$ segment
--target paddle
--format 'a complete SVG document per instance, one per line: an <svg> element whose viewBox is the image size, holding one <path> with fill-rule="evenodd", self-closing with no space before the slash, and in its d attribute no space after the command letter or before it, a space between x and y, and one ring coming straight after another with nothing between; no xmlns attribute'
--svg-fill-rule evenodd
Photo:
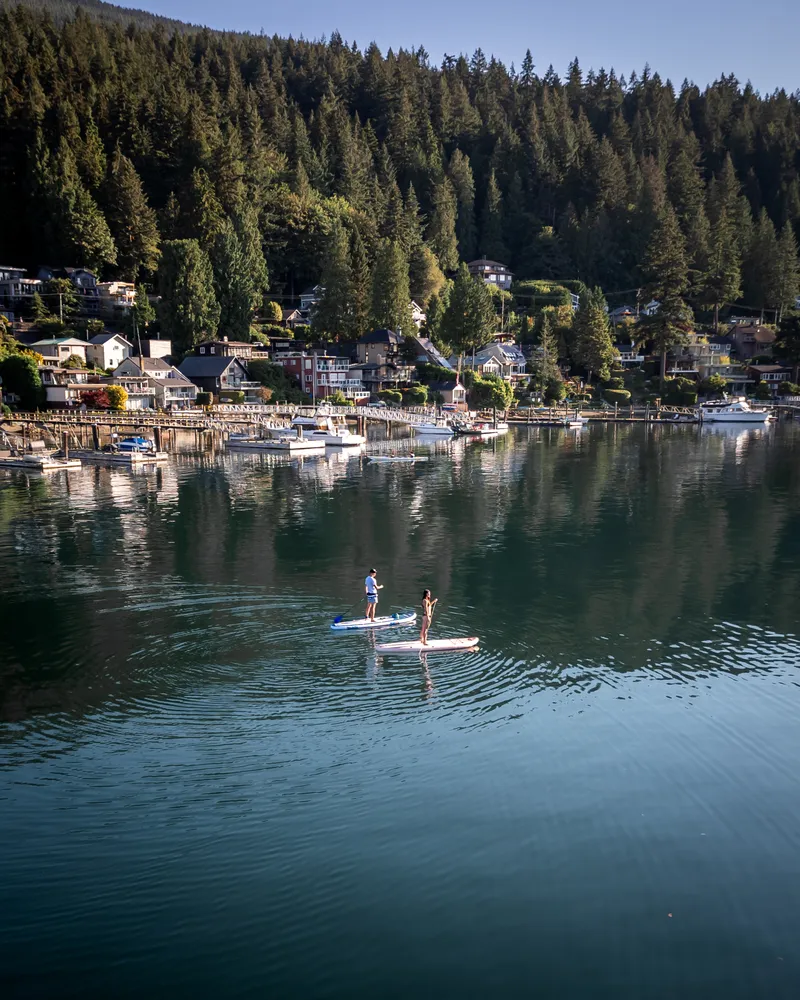
<svg viewBox="0 0 800 1000"><path fill-rule="evenodd" d="M359 604L363 602L366 603L366 595L364 598L360 598L350 606L344 614L336 616L333 621L334 624L339 624L348 613Z"/></svg>

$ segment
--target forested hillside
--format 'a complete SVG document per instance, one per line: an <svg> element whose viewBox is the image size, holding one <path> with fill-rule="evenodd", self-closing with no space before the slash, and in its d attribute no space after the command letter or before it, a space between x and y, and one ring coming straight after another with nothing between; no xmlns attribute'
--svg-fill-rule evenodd
<svg viewBox="0 0 800 1000"><path fill-rule="evenodd" d="M23 6L0 10L0 204L0 259L29 267L43 260L95 266L108 276L151 281L165 241L196 239L202 252L215 253L217 287L245 278L285 301L322 275L341 273L351 299L379 256L385 269L409 267L412 294L426 303L460 262L481 255L508 263L518 277L579 279L610 294L641 286L647 247L666 206L674 208L689 260L693 305L709 307L740 297L753 306L780 306L791 292L786 267L796 268L795 236L800 225L800 109L796 95L761 96L727 77L702 90L686 82L677 90L648 68L626 79L604 70L585 72L574 62L564 80L545 66L548 53L527 54L518 70L488 58L480 51L433 65L424 49L382 55L375 45L362 52L335 35L326 43L110 23L81 12L58 25L46 14ZM172 272L209 275L203 260L176 260L172 245Z"/></svg>

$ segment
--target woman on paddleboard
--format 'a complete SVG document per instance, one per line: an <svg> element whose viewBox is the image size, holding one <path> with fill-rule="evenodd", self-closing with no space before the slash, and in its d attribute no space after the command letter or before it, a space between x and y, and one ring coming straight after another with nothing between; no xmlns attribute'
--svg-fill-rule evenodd
<svg viewBox="0 0 800 1000"><path fill-rule="evenodd" d="M370 620L374 621L375 617L375 612L378 602L378 590L383 589L383 585L378 585L376 581L377 570L373 568L369 572L365 580L365 589L367 604L366 603L365 617Z"/></svg>
<svg viewBox="0 0 800 1000"><path fill-rule="evenodd" d="M427 639L427 635L432 619L433 612L435 604L438 602L438 598L431 600L431 590L425 589L422 596L422 609L423 613L422 624L420 635L420 642L424 645L428 645Z"/></svg>

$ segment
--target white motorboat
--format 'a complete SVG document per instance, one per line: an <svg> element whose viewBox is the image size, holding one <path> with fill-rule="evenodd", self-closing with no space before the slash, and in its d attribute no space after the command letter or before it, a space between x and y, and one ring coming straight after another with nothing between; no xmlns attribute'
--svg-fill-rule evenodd
<svg viewBox="0 0 800 1000"><path fill-rule="evenodd" d="M318 414L312 417L302 416L294 416L289 428L282 428L273 432L278 438L296 437L300 432L305 440L321 442L328 446L337 447L347 447L360 446L366 444L366 437L350 432L344 417L322 414Z"/></svg>
<svg viewBox="0 0 800 1000"><path fill-rule="evenodd" d="M415 433L419 435L447 437L452 437L454 433L453 429L449 424L430 421L413 425Z"/></svg>
<svg viewBox="0 0 800 1000"><path fill-rule="evenodd" d="M705 422L717 422L763 424L772 419L772 413L765 409L752 407L744 397L726 398L720 401L706 402L699 407L700 419Z"/></svg>

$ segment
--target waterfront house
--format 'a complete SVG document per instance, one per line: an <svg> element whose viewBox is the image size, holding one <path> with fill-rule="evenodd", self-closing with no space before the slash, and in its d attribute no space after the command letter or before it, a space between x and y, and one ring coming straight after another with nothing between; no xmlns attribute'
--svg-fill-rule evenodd
<svg viewBox="0 0 800 1000"><path fill-rule="evenodd" d="M773 345L776 339L775 331L765 326L751 322L732 324L728 331L728 339L733 343L733 350L738 358L745 361L761 355L771 355Z"/></svg>
<svg viewBox="0 0 800 1000"><path fill-rule="evenodd" d="M783 382L788 382L792 381L792 369L785 366L777 364L753 364L746 367L747 373L754 379L756 384L766 383L770 388L773 394L776 395L779 385Z"/></svg>
<svg viewBox="0 0 800 1000"><path fill-rule="evenodd" d="M167 391L157 392L158 382L145 376L103 376L100 381L105 385L117 385L123 387L128 394L124 409L131 411L154 409L160 406L159 398L166 399ZM168 389L179 388L176 384L169 383ZM172 409L176 405L171 397L169 405ZM184 401L178 405L185 407L188 404ZM196 388L192 386L194 390L196 395Z"/></svg>
<svg viewBox="0 0 800 1000"><path fill-rule="evenodd" d="M195 346L195 354L202 356L233 357L244 359L250 359L253 355L253 344L248 342L230 341L224 336L221 340L203 342Z"/></svg>
<svg viewBox="0 0 800 1000"><path fill-rule="evenodd" d="M357 344L357 356L360 364L376 364L380 366L395 363L399 355L399 348L403 341L403 337L391 329L378 329L365 334L360 337Z"/></svg>
<svg viewBox="0 0 800 1000"><path fill-rule="evenodd" d="M178 369L159 358L151 358L135 355L125 359L113 373L113 382L124 376L145 378L152 388L155 405L163 409L185 408L194 404L198 390L197 385Z"/></svg>
<svg viewBox="0 0 800 1000"><path fill-rule="evenodd" d="M79 405L81 393L92 387L97 387L96 380L94 385L90 385L90 379L96 379L95 375L86 370L74 369L66 369L62 367L45 365L39 367L40 377L45 396L45 405L52 409L64 409Z"/></svg>
<svg viewBox="0 0 800 1000"><path fill-rule="evenodd" d="M482 258L468 263L469 272L474 278L482 280L486 283L504 290L510 289L513 279L513 274L507 266L501 263Z"/></svg>
<svg viewBox="0 0 800 1000"><path fill-rule="evenodd" d="M240 358L233 356L203 356L195 355L186 357L177 368L180 372L202 391L210 392L218 395L222 392L245 390L251 388L248 371Z"/></svg>
<svg viewBox="0 0 800 1000"><path fill-rule="evenodd" d="M110 370L114 369L131 354L131 344L122 334L110 333L104 333L93 336L86 346L86 359L96 367Z"/></svg>
<svg viewBox="0 0 800 1000"><path fill-rule="evenodd" d="M47 364L60 365L72 355L76 355L85 363L87 359L87 342L73 337L63 337L61 338L48 338L35 341L29 346L42 356Z"/></svg>
<svg viewBox="0 0 800 1000"><path fill-rule="evenodd" d="M516 344L493 342L483 347L473 355L465 355L462 362L462 368L471 370L480 375L499 375L503 380L513 384L523 381L528 377L526 373L526 361L522 351ZM458 365L458 357L454 354L450 359L450 366L454 368Z"/></svg>
<svg viewBox="0 0 800 1000"><path fill-rule="evenodd" d="M456 405L462 408L466 408L466 400L467 392L463 385L457 380L455 381L443 381L433 382L428 385L429 401L432 401L437 395L441 397L442 404L447 405Z"/></svg>
<svg viewBox="0 0 800 1000"><path fill-rule="evenodd" d="M138 354L139 345L141 344L141 352L144 357L163 359L167 357L172 353L170 340L158 339L140 339L137 339L136 349Z"/></svg>
<svg viewBox="0 0 800 1000"><path fill-rule="evenodd" d="M288 375L297 381L303 391L314 399L322 399L339 391L346 397L360 403L369 397L369 393L360 376L360 372L352 368L349 357L319 352L308 352L301 350L281 352L273 357L274 362L282 366Z"/></svg>
<svg viewBox="0 0 800 1000"><path fill-rule="evenodd" d="M641 366L644 362L644 356L641 352L641 349L636 347L631 340L630 342L621 342L613 344L613 349L615 353L617 362L623 367L636 367Z"/></svg>
<svg viewBox="0 0 800 1000"><path fill-rule="evenodd" d="M350 369L353 377L360 378L366 391L373 394L385 389L396 389L403 387L410 386L415 375L415 366L402 363L398 361L382 364L375 362L368 362L352 365Z"/></svg>

